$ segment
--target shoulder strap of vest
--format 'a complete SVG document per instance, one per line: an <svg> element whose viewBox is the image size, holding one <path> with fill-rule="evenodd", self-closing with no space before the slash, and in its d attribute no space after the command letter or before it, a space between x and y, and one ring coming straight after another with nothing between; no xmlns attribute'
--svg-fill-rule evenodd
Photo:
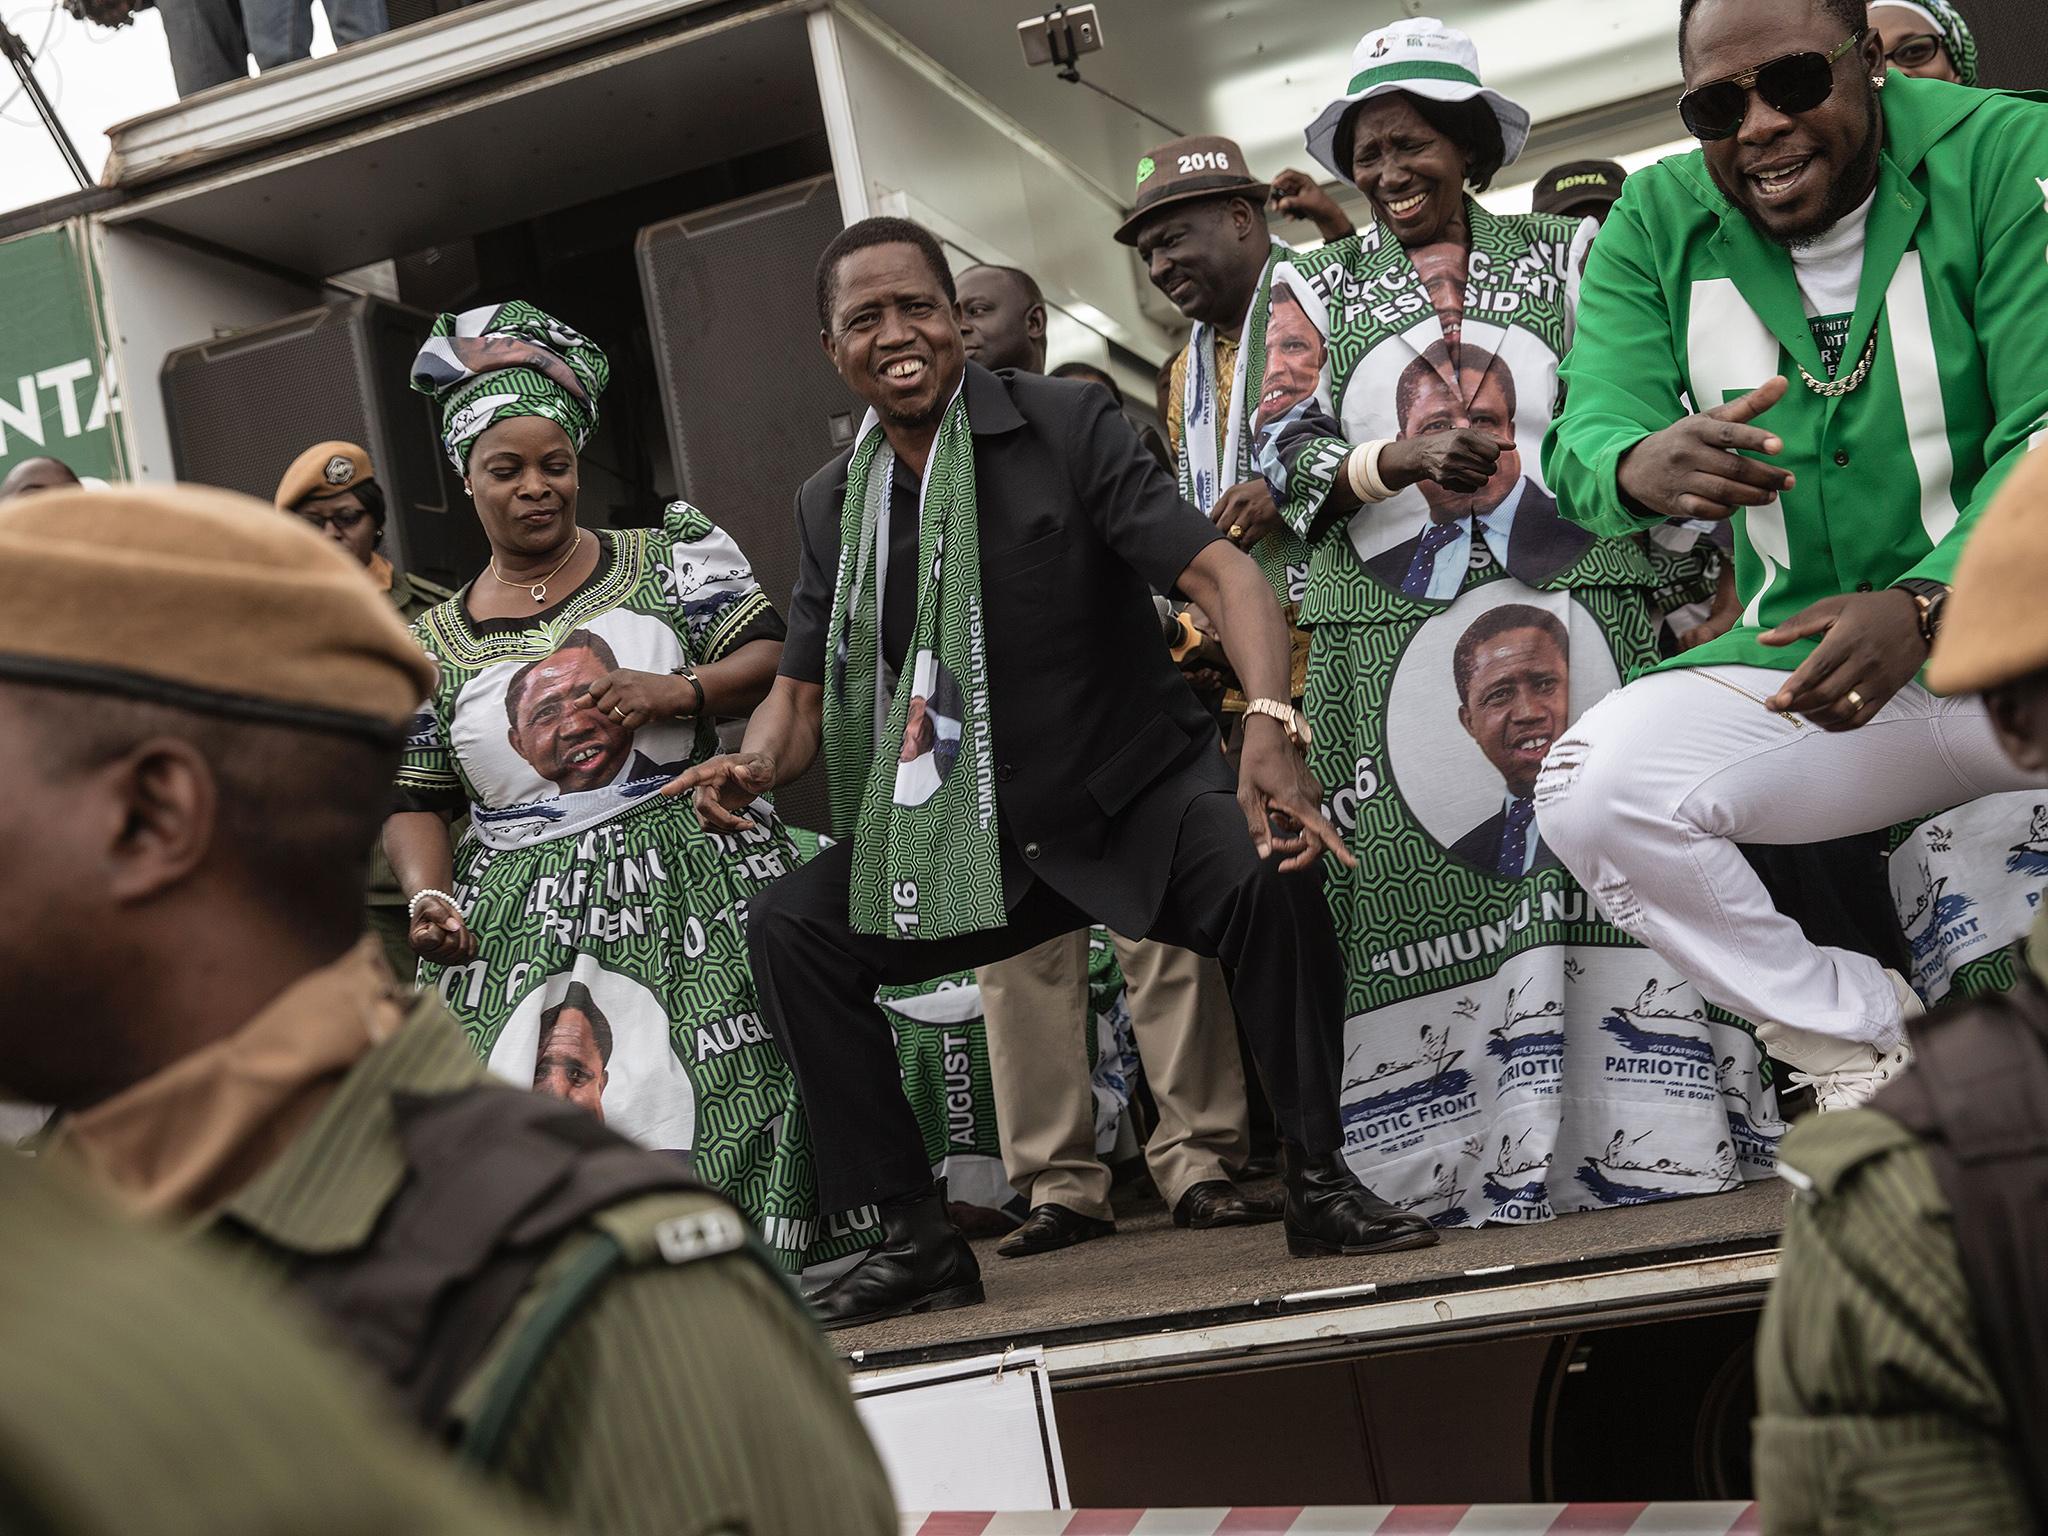
<svg viewBox="0 0 2048 1536"><path fill-rule="evenodd" d="M2048 1208L2048 993L2029 973L2016 988L1933 1013L1914 1030L1914 1065L1873 1101L1919 1136L1953 1212L1961 1265L1989 1365L2005 1396L2019 1465L2029 1485L2037 1516L2048 1522L2048 1459L2026 1454L2023 1448L2048 1444L2048 1228L2041 1216Z"/></svg>
<svg viewBox="0 0 2048 1536"><path fill-rule="evenodd" d="M384 1212L369 1244L351 1252L308 1260L295 1275L301 1292L390 1381L419 1425L440 1439L450 1435L449 1406L505 1325L536 1273L567 1234L607 1207L649 1192L703 1190L678 1160L638 1148L607 1130L583 1110L551 1098L497 1085L477 1085L445 1096L394 1095L392 1104L409 1171L405 1183ZM583 1295L604 1276L592 1274Z"/></svg>

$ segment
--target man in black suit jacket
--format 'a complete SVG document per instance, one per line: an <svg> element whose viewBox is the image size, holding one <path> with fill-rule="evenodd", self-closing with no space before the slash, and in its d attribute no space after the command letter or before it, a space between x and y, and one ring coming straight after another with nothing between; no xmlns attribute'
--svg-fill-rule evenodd
<svg viewBox="0 0 2048 1536"><path fill-rule="evenodd" d="M900 673L915 620L921 476L948 405L962 389L972 441L1005 927L934 941L855 933L848 918L854 840L845 840L752 899L748 939L763 1015L795 1073L809 1119L824 1210L880 1204L883 1243L812 1301L830 1327L982 1300L974 1254L946 1220L875 990L994 961L1095 921L1222 958L1282 1127L1288 1247L1297 1254L1372 1252L1433 1242L1430 1226L1375 1199L1344 1165L1337 1101L1344 994L1341 958L1314 864L1325 849L1347 857L1299 754L1306 727L1288 705L1289 637L1271 589L1254 563L1187 504L1101 390L1022 374L995 375L965 361L945 255L929 232L900 219L868 219L840 234L821 258L818 296L825 348L851 389L872 408L900 465L887 506L888 579L879 608L881 658ZM812 478L798 495L801 560L781 674L735 755L711 759L676 780L712 831L738 831L751 800L806 770L819 748L849 451ZM1249 695L1272 706L1251 718L1235 787L1214 728L1165 651L1150 593L1177 588L1211 615Z"/></svg>

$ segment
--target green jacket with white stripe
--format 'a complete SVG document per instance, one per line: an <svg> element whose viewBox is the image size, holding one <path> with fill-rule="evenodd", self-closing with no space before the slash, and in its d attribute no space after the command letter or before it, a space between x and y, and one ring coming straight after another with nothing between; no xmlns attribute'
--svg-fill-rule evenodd
<svg viewBox="0 0 2048 1536"><path fill-rule="evenodd" d="M1765 647L1756 636L1827 596L1885 588L1906 577L1948 581L1973 523L2007 473L2048 425L2048 96L1975 90L1891 74L1881 98L1886 132L1858 299L1840 370L1846 381L1877 331L1868 381L1841 399L1825 399L1801 382L1799 370L1826 379L1788 253L1762 236L1714 184L1698 151L1636 173L1594 246L1584 279L1575 345L1562 370L1565 404L1544 442L1544 472L1564 512L1597 534L1616 535L1659 522L1623 502L1616 477L1620 458L1646 436L1784 375L1793 382L1785 399L1758 420L1786 443L1777 459L1798 481L1777 503L1738 511L1733 521L1741 621L1726 637L1688 652L1670 665L1745 664L1792 670L1817 642Z"/></svg>

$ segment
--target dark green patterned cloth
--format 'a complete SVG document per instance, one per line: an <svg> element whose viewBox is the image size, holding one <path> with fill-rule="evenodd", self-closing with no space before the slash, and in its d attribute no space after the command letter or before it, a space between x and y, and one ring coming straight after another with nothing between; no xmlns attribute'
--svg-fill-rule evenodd
<svg viewBox="0 0 2048 1536"><path fill-rule="evenodd" d="M732 837L705 832L686 803L657 793L681 770L717 749L709 722L652 721L630 732L583 693L590 680L620 667L664 676L683 664L707 666L754 639L779 639L783 628L737 545L697 509L678 502L658 528L598 532L600 562L585 584L530 620L473 622L460 596L429 611L413 632L440 668L438 685L413 725L398 780L402 802L414 809L469 810L471 827L457 848L454 892L481 949L465 967L421 966L420 983L444 999L498 1075L571 1097L644 1144L692 1152L699 1175L731 1197L790 1269L863 1247L859 1233L819 1218L804 1118L788 1071L761 1021L744 942L748 899L799 862L786 833L764 801L754 830Z"/></svg>
<svg viewBox="0 0 2048 1536"><path fill-rule="evenodd" d="M570 327L522 300L440 316L413 364L412 388L434 398L442 414L444 448L455 467L466 474L469 450L494 422L508 417L539 416L556 422L580 451L598 423L598 400L609 378L609 362L601 349Z"/></svg>
<svg viewBox="0 0 2048 1536"><path fill-rule="evenodd" d="M1650 597L1658 578L1634 540L1598 540L1569 524L1543 482L1536 454L1556 402L1558 362L1571 344L1577 272L1590 226L1543 215L1499 219L1467 200L1470 247L1407 252L1381 225L1275 267L1268 335L1306 323L1322 351L1320 370L1293 368L1295 397L1261 437L1260 458L1286 518L1314 550L1301 622L1312 632L1305 706L1314 731L1310 764L1359 867L1328 869L1326 891L1346 960L1345 1070L1339 1097L1347 1156L1379 1194L1444 1226L1534 1222L1562 1212L1728 1190L1771 1173L1781 1124L1764 1058L1749 1030L1711 1013L1690 983L1611 924L1540 839L1534 777L1550 745L1583 711L1658 657ZM1506 444L1495 478L1472 494L1419 486L1345 516L1330 496L1353 444L1455 430L1487 431ZM1279 371L1267 368L1267 403L1278 404Z"/></svg>
<svg viewBox="0 0 2048 1536"><path fill-rule="evenodd" d="M994 785L973 450L964 393L955 393L930 451L921 493L916 615L903 678L890 676L881 651L881 614L888 540L881 535L892 476L905 472L871 411L849 465L829 634L832 651L823 707L823 738L835 828L850 829L855 852L848 913L855 932L932 941L999 927L1005 922Z"/></svg>

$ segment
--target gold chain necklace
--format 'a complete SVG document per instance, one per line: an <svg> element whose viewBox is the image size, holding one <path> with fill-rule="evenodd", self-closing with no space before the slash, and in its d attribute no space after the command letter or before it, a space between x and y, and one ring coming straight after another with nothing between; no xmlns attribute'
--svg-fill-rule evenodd
<svg viewBox="0 0 2048 1536"><path fill-rule="evenodd" d="M1878 337L1875 327L1860 362L1854 371L1846 378L1825 382L1818 380L1800 365L1799 372L1804 383L1817 395L1830 399L1839 399L1855 392L1866 380L1872 369Z"/></svg>
<svg viewBox="0 0 2048 1536"><path fill-rule="evenodd" d="M545 601L547 586L573 559L580 545L581 532L578 528L568 555L552 570L537 582L529 584L511 581L503 577L499 570L495 556L490 560L491 573L500 584L512 587L525 586L536 604Z"/></svg>

